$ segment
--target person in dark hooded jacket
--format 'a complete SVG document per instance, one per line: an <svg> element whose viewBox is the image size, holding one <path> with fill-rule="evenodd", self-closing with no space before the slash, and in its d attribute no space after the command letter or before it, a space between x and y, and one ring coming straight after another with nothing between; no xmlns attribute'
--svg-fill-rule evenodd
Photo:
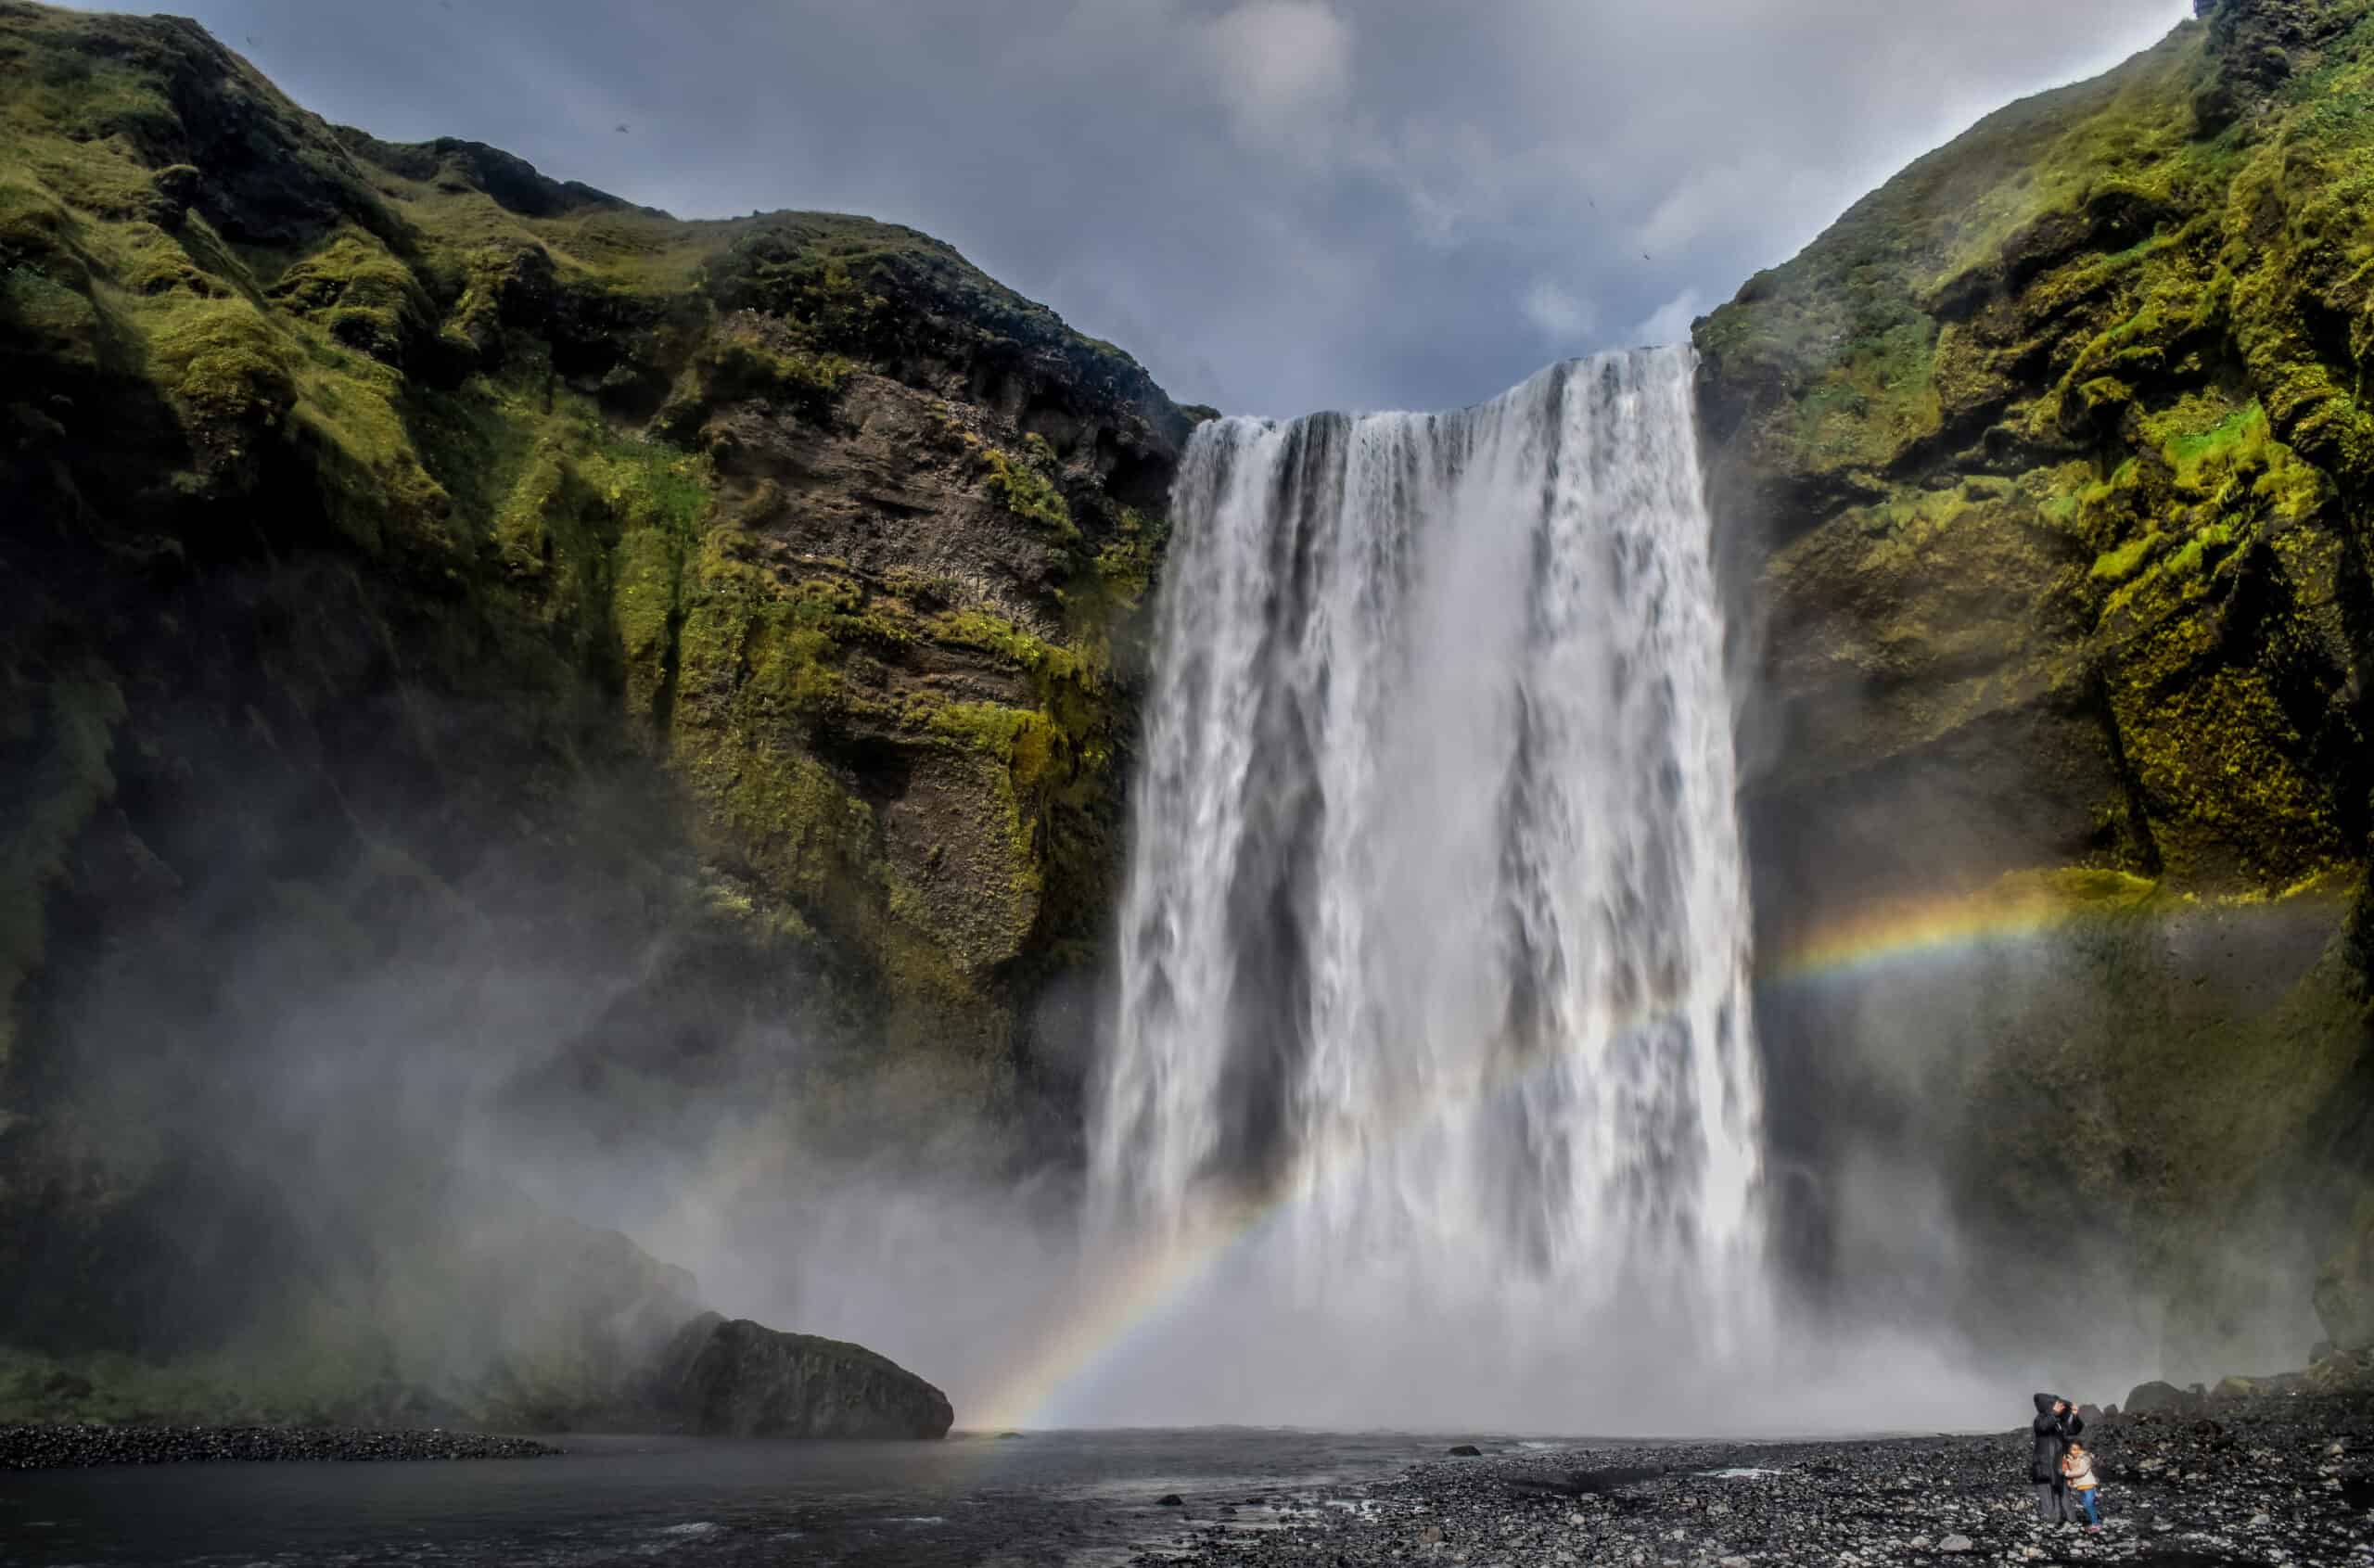
<svg viewBox="0 0 2374 1568"><path fill-rule="evenodd" d="M2032 1485L2040 1522L2050 1523L2074 1521L2070 1506L2061 1465L2070 1441L2084 1431L2084 1422L2070 1401L2047 1392L2033 1396L2036 1412L2033 1426Z"/></svg>

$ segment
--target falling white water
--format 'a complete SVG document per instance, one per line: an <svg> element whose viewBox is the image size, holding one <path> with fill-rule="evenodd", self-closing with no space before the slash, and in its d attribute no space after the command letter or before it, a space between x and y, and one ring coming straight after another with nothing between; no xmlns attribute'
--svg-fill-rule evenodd
<svg viewBox="0 0 2374 1568"><path fill-rule="evenodd" d="M1641 351L1556 366L1491 404L1456 414L1217 422L1198 430L1180 476L1119 942L1118 998L1092 1117L1091 1163L1101 1245L1191 1249L1261 1217L1257 1259L1212 1301L1244 1343L1263 1337L1265 1312L1323 1330L1387 1294L1398 1321L1433 1301L1551 1304L1567 1338L1595 1312L1689 1316L1695 1345L1717 1338L1757 1277L1760 1095L1748 1009L1749 917L1735 805L1732 724L1686 351Z"/></svg>

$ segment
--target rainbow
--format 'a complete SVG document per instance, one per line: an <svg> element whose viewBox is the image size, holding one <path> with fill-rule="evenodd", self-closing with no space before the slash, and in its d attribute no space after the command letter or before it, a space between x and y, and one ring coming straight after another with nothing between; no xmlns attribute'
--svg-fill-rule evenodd
<svg viewBox="0 0 2374 1568"><path fill-rule="evenodd" d="M2250 915L2312 902L2338 906L2356 891L2355 883L2332 873L2315 873L2278 892L2218 895L2171 892L2153 880L2112 870L2061 869L2008 873L1993 884L1947 895L1872 904L1808 934L1758 967L1759 986L1788 985L1910 962L1953 959L1993 945L2026 940L2111 919L2165 919L2197 914Z"/></svg>
<svg viewBox="0 0 2374 1568"><path fill-rule="evenodd" d="M967 1422L995 1429L1017 1429L1046 1425L1070 1390L1090 1383L1109 1360L1127 1350L1133 1338L1158 1324L1165 1307L1184 1298L1237 1247L1249 1243L1285 1205L1283 1191L1228 1217L1216 1220L1167 1246L1148 1246L1088 1283L1075 1306L1042 1336L1039 1349L984 1400L979 1417Z"/></svg>
<svg viewBox="0 0 2374 1568"><path fill-rule="evenodd" d="M1989 886L1950 894L1875 903L1815 930L1758 967L1760 984L1785 984L1861 972L1908 962L1952 957L1995 943L2032 938L2096 916L2134 911L2153 895L2156 884L2115 872L2011 874Z"/></svg>
<svg viewBox="0 0 2374 1568"><path fill-rule="evenodd" d="M2197 910L2264 908L2299 897L2333 897L2335 890L2315 878L2277 897L2207 900L2192 895L2165 895L2155 882L2112 871L2065 871L2012 873L1990 885L1948 895L1871 904L1788 944L1756 969L1758 987L1784 987L1851 976L1902 964L1952 961L1997 944L2030 940L2103 917L2163 915ZM1254 1199L1167 1247L1149 1248L1086 1283L1071 1310L1048 1327L1037 1352L991 1393L967 1427L1025 1428L1060 1415L1066 1394L1094 1382L1099 1372L1237 1250L1253 1243L1290 1200L1295 1183L1283 1181L1276 1191ZM1500 1091L1536 1065L1479 1076L1468 1091L1478 1097ZM1408 1108L1407 1121L1440 1108L1441 1099ZM1646 1025L1665 1009L1646 1010L1636 1022Z"/></svg>

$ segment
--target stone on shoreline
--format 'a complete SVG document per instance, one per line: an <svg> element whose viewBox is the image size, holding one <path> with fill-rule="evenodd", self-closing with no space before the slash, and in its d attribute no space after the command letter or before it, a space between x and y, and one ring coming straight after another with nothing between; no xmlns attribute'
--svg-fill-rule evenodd
<svg viewBox="0 0 2374 1568"><path fill-rule="evenodd" d="M1326 1483L1279 1516L1248 1522L1171 1513L1145 1536L1131 1568L1379 1568L1415 1562L1480 1568L1886 1568L1942 1559L2093 1565L2194 1562L2337 1563L2374 1562L2374 1398L2279 1394L2218 1407L2223 1430L2196 1431L2192 1414L2108 1424L2094 1441L2106 1484L2103 1531L2037 1523L2028 1478L2033 1437L2026 1426L1992 1434L1843 1441L1722 1442L1584 1447L1418 1462L1403 1472ZM1602 1500L1579 1502L1587 1481ZM2247 1532L2251 1551L2239 1551L2235 1533Z"/></svg>
<svg viewBox="0 0 2374 1568"><path fill-rule="evenodd" d="M704 1435L936 1439L944 1437L952 1423L953 1410L942 1391L878 1354L853 1344L770 1329L753 1321L706 1313L683 1327L662 1358L647 1394L655 1408L682 1419L686 1430Z"/></svg>

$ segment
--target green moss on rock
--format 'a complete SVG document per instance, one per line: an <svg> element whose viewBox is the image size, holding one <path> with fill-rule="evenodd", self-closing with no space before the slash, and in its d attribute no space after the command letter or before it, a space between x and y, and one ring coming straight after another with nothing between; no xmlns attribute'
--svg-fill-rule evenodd
<svg viewBox="0 0 2374 1568"><path fill-rule="evenodd" d="M870 1074L973 1100L1013 1089L1039 985L1101 934L1133 695L1110 671L1160 552L1155 498L1188 422L1130 359L998 286L938 240L854 216L793 213L690 223L561 181L476 143L390 144L307 115L191 23L0 4L0 478L44 551L0 572L1 752L29 791L0 858L0 1101L19 1122L0 1127L0 1302L55 1327L72 1282L31 1283L27 1236L96 1237L155 1170L79 1153L48 1095L66 1040L45 1010L106 963L91 932L115 929L135 896L77 871L106 862L162 903L236 868L243 917L302 932L307 973L360 973L390 928L542 930L613 896L681 938L646 985L728 1029L780 1026L814 1046L813 1104L860 1103ZM526 893L496 915L454 891L490 850L576 870ZM865 422L935 403L954 411L981 451L869 447ZM186 725L239 736L255 799L226 798ZM137 782L109 799L127 751Z"/></svg>
<svg viewBox="0 0 2374 1568"><path fill-rule="evenodd" d="M2067 796L2067 821L2038 821L2031 853L2047 861L2087 838L2078 817L2135 822L2120 841L2135 867L2276 886L2313 868L2363 863L2368 778L2355 691L2365 654L2341 604L2363 573L2333 550L2357 527L2346 503L2370 454L2352 338L2374 242L2339 216L2374 186L2374 23L2361 8L2320 9L2316 28L2273 25L2265 0L2236 0L2106 76L2006 108L1866 198L1795 261L1757 278L1697 329L1719 506L1774 542L1762 587L1781 630L1819 626L1817 650L1778 649L1802 745L1789 747L1793 779L1867 768L1877 733L1937 746L2046 693L2102 727L2097 757L2035 759L2035 767L2101 778L2093 804ZM1907 519L1999 535L2007 511L2037 537L2020 574L1991 573L1977 595L1964 573L2004 554L1994 537L1919 548L1933 570L1909 574L1895 563ZM2008 502L1947 509L1936 501L1975 475L2011 481ZM1822 694L1845 673L1887 681L1873 702ZM2288 62L2278 80L2253 74L2267 48Z"/></svg>

